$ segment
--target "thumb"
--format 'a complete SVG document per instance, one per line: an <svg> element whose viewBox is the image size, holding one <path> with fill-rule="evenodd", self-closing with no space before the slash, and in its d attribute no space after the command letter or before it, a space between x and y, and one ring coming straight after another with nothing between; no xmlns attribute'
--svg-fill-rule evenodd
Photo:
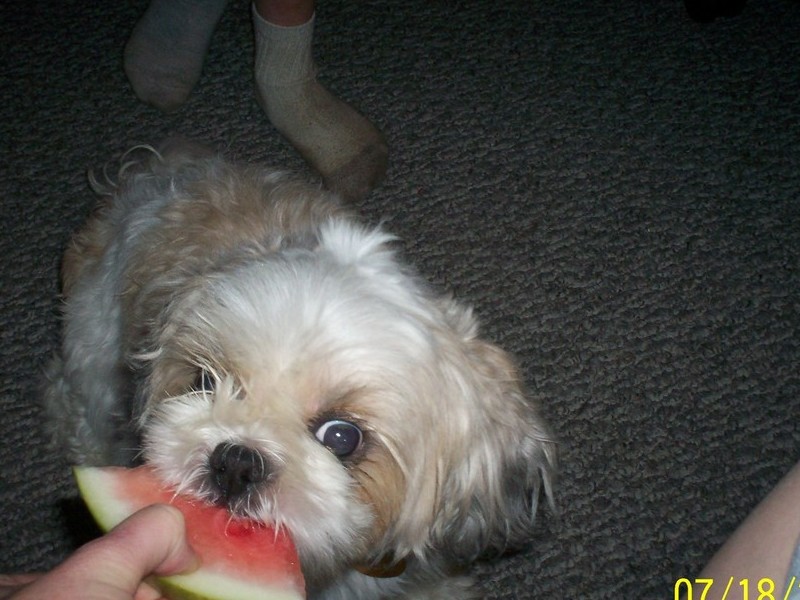
<svg viewBox="0 0 800 600"><path fill-rule="evenodd" d="M199 567L199 559L186 540L184 518L180 511L169 505L159 504L144 508L121 523L102 538L96 541L98 548L92 550L98 553L97 559L106 563L109 568L115 568L118 564L132 585L125 587L133 590L143 578L151 574L167 575L191 571Z"/></svg>
<svg viewBox="0 0 800 600"><path fill-rule="evenodd" d="M48 598L92 600L131 600L143 580L150 575L169 575L193 570L199 565L198 558L186 541L183 515L176 509L166 505L154 505L141 510L124 521L104 536L84 546L50 573L27 588L20 594L19 599Z"/></svg>

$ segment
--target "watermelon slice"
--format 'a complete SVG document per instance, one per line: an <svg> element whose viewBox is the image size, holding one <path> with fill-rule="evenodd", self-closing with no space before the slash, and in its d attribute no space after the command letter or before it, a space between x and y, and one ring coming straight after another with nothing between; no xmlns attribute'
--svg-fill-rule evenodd
<svg viewBox="0 0 800 600"><path fill-rule="evenodd" d="M209 505L185 496L179 496L165 487L149 467L138 467L133 469L76 467L74 471L82 497L101 528L107 531L141 508L157 503L172 504L184 514L188 541L201 559L201 567L191 574L156 578L155 582L165 597L174 600L296 600L305 598L304 582L295 548L290 538L283 532L260 523L232 518L226 509Z"/></svg>

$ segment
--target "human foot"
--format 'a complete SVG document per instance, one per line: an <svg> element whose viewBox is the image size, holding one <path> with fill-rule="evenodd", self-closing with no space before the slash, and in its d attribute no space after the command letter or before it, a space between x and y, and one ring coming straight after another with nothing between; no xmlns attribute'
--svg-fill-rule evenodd
<svg viewBox="0 0 800 600"><path fill-rule="evenodd" d="M225 8L226 0L152 0L148 8L134 29L124 51L124 69L137 96L142 100L164 111L173 111L185 102L200 77L206 53L214 30Z"/></svg>
<svg viewBox="0 0 800 600"><path fill-rule="evenodd" d="M253 13L256 35L256 58L255 71L257 95L269 119L321 176L326 186L349 200L359 200L368 194L385 176L388 158L388 149L384 136L371 122L349 105L336 97L317 81L311 49L313 33L313 20L296 27L283 27L271 24L262 18L254 7Z"/></svg>

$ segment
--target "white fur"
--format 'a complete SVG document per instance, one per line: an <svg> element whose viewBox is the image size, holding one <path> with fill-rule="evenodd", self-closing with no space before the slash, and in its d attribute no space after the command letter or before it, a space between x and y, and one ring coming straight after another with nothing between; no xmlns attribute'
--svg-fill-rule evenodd
<svg viewBox="0 0 800 600"><path fill-rule="evenodd" d="M390 233L360 225L326 193L272 172L237 167L206 153L173 148L138 166L127 163L124 178L108 195L107 206L76 245L66 277L72 282L66 304L63 351L51 368L46 400L57 435L76 461L100 464L126 461L136 435L141 437L143 457L178 491L216 502L221 497L211 481L209 456L220 443L238 443L254 449L270 473L265 482L230 506L236 513L271 522L289 531L298 548L312 599L377 598L436 599L473 597L466 580L455 575L477 556L525 542L541 490L549 497L556 449L534 404L524 397L514 365L502 351L477 337L477 325L471 311L449 298L436 296L395 256ZM359 424L365 443L353 456L340 460L314 437L316 422L336 418ZM388 557L407 562L405 573L392 579L366 576L353 569ZM275 225L259 232L246 210ZM205 370L209 389L189 383Z"/></svg>

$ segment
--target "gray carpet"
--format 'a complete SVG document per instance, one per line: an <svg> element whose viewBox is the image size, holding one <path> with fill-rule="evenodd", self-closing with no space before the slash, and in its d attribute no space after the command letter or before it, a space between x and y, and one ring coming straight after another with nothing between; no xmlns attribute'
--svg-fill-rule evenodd
<svg viewBox="0 0 800 600"><path fill-rule="evenodd" d="M560 519L543 513L532 545L521 553L475 567L487 599L670 598L676 578L691 576L800 455L800 299L800 4L787 0L750 0L741 15L700 26L689 19L680 0L625 2L572 0L320 1L315 45L323 81L381 125L393 147L388 180L360 207L368 221L382 220L404 239L408 258L435 283L474 303L489 336L517 354L529 386L561 440ZM40 435L36 385L58 339L58 263L66 241L93 205L84 172L116 158L129 146L178 133L208 141L235 156L303 170L304 165L268 124L253 97L251 79L252 42L247 2L232 0L213 40L204 75L187 106L166 116L135 100L120 65L122 45L147 2L4 1L0 23L0 290L0 504L0 572L48 568L93 533L77 501L67 465L45 446Z"/></svg>

